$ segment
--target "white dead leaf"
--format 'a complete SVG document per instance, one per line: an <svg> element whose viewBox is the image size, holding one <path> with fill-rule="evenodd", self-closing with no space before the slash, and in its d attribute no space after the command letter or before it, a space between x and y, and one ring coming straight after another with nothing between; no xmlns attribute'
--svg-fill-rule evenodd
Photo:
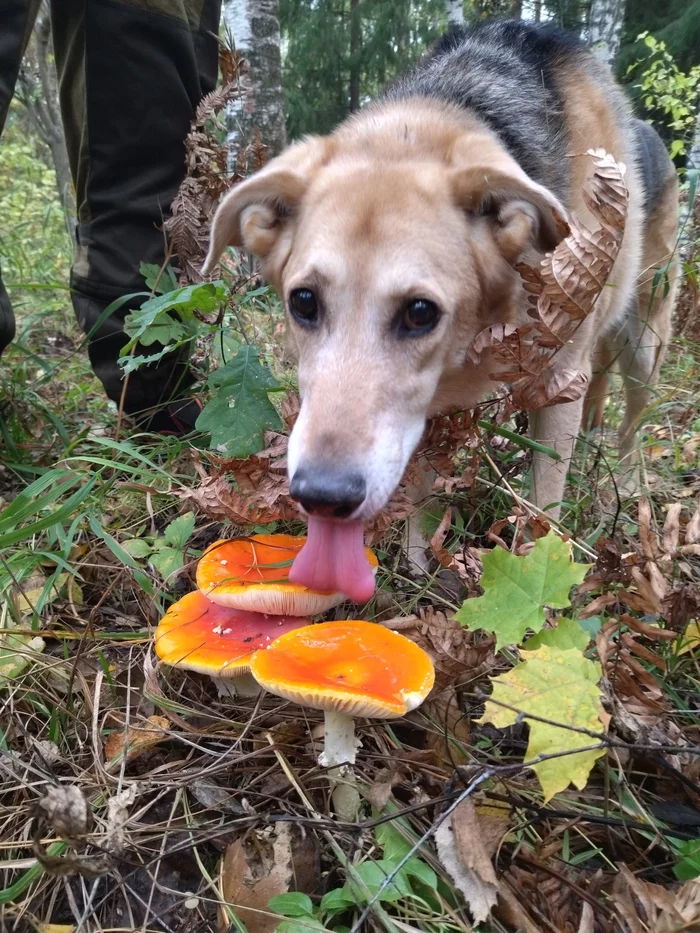
<svg viewBox="0 0 700 933"><path fill-rule="evenodd" d="M675 502L670 507L668 511L663 530L662 545L663 550L666 554L670 554L678 547L680 530L680 517L682 506L682 502Z"/></svg>
<svg viewBox="0 0 700 933"><path fill-rule="evenodd" d="M476 810L472 801L467 799L458 806L449 819L444 821L434 835L439 859L465 898L476 924L485 922L498 899L499 885L490 859L485 849Z"/></svg>
<svg viewBox="0 0 700 933"><path fill-rule="evenodd" d="M595 921L595 915L591 906L588 902L583 902L580 921L577 933L594 933Z"/></svg>
<svg viewBox="0 0 700 933"><path fill-rule="evenodd" d="M700 503L685 529L685 541L686 545L696 544L700 543Z"/></svg>
<svg viewBox="0 0 700 933"><path fill-rule="evenodd" d="M60 785L49 787L37 806L42 812L45 818L52 826L56 834L67 841L77 840L88 832L92 823L92 814L87 800L81 789L75 785Z"/></svg>
<svg viewBox="0 0 700 933"><path fill-rule="evenodd" d="M105 839L103 843L103 849L112 854L118 855L123 852L126 845L124 828L129 818L129 809L136 800L139 788L137 784L132 784L126 789L108 799L107 804L107 819L105 831Z"/></svg>

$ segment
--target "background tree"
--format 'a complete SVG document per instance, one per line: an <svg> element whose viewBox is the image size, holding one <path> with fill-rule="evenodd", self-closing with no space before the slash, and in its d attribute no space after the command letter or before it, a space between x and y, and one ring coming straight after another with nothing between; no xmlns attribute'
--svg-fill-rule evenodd
<svg viewBox="0 0 700 933"><path fill-rule="evenodd" d="M229 144L234 160L238 150L250 142L257 129L268 149L268 155L276 155L284 148L286 138L280 43L279 0L224 0L223 11L224 28L231 43L243 56L246 66L241 82L243 95L231 103L228 112Z"/></svg>
<svg viewBox="0 0 700 933"><path fill-rule="evenodd" d="M592 0L590 7L587 35L587 41L601 60L612 67L618 54L624 18L625 0Z"/></svg>
<svg viewBox="0 0 700 933"><path fill-rule="evenodd" d="M49 3L44 0L38 15L33 33L25 54L18 78L16 93L17 100L22 104L37 135L50 151L55 173L60 202L67 216L69 233L74 237L75 200L59 104L57 79L52 49Z"/></svg>
<svg viewBox="0 0 700 933"><path fill-rule="evenodd" d="M447 20L448 24L457 26L462 25L465 21L463 0L445 0Z"/></svg>
<svg viewBox="0 0 700 933"><path fill-rule="evenodd" d="M311 132L328 133L350 112L357 109L421 55L447 27L447 0L279 0L284 57L283 80L287 112L287 132L292 139Z"/></svg>

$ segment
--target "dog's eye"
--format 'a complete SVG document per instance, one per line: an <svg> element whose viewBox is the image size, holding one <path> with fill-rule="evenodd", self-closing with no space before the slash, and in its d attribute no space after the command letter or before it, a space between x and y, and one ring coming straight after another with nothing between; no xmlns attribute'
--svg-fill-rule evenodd
<svg viewBox="0 0 700 933"><path fill-rule="evenodd" d="M291 291L289 299L290 312L297 321L304 325L312 325L316 323L318 319L319 311L316 297L310 289L301 288Z"/></svg>
<svg viewBox="0 0 700 933"><path fill-rule="evenodd" d="M407 303L402 310L399 322L399 334L409 336L419 336L432 330L436 325L440 316L440 311L435 303L426 299L416 299Z"/></svg>

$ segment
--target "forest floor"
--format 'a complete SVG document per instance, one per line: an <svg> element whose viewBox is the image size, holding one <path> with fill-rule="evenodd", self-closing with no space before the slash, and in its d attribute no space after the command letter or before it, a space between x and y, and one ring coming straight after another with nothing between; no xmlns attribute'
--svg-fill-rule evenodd
<svg viewBox="0 0 700 933"><path fill-rule="evenodd" d="M56 933L112 931L274 930L416 930L665 931L700 928L700 791L700 557L686 539L699 498L700 378L697 347L676 342L638 436L644 463L644 499L624 501L616 495L613 466L619 397L612 394L603 433L580 439L562 528L575 543L574 556L593 565L567 613L592 637L585 654L603 666L610 737L583 788L561 791L545 804L533 771L525 766L528 725L521 718L505 730L480 721L491 677L512 669L518 654L512 647L495 654L493 636L465 631L452 617L466 596L477 597L481 557L495 547L526 554L525 533L542 526L520 497L528 452L512 440L494 435L473 484L429 499L423 522L451 557L421 574L406 561L402 521L395 522L376 546L381 563L377 595L358 615L400 627L430 652L438 670L438 689L423 707L400 722L362 722L357 777L363 801L357 824L343 823L330 813L326 779L316 762L319 715L268 695L255 701L220 696L207 676L157 666L152 650L153 629L171 601L194 587L195 561L207 544L238 529L197 512L189 538L180 543L184 568L173 574L156 558L171 520L190 509L177 494L198 487L190 443L114 432L116 417L89 371L77 332L64 311L51 327L38 311L24 314L19 344L4 357L0 386L0 423L4 444L0 489L6 508L0 515L2 638L0 645L0 763L2 803L0 921L4 929ZM491 884L498 897L491 919L474 928L465 903L477 908ZM438 829L449 814L455 839L450 843ZM302 892L268 907L270 898L288 891ZM300 522L275 526L301 533ZM357 613L342 606L336 618Z"/></svg>
<svg viewBox="0 0 700 933"><path fill-rule="evenodd" d="M195 562L209 543L242 530L220 516L231 480L189 441L135 434L105 400L69 311L64 281L70 248L47 170L11 125L0 150L0 210L8 223L0 247L19 317L18 338L0 366L0 801L0 930L58 933L247 931L251 933L465 931L584 933L700 930L700 346L676 339L638 433L643 469L642 497L624 498L616 481L616 433L621 413L620 385L614 384L602 431L579 438L561 523L552 531L526 500L530 450L521 419L474 437L457 471L422 503L421 530L430 544L427 570L406 556L406 522L399 507L373 543L380 562L376 595L364 608L341 606L328 617L358 617L399 629L430 653L437 671L436 689L422 708L394 722L361 721L356 779L363 800L357 822L340 821L330 807L327 776L316 763L321 715L268 695L255 700L221 696L209 677L158 665L153 652L153 632L168 605L195 587ZM454 616L490 590L484 582L504 560L527 561L555 531L569 541L581 584L556 601L539 600L540 646L496 645L495 633L461 625ZM588 674L594 729L567 718L571 695L563 681L533 691L541 705L506 721L484 702L537 657L558 649ZM265 312L245 306L242 323L276 374L290 383L278 335L282 314L272 304ZM545 794L536 753L560 745L568 735L558 790ZM304 533L301 521L278 519L262 528ZM572 637L572 646L551 648L553 638ZM688 291L685 318L697 305ZM586 769L571 770L586 755Z"/></svg>

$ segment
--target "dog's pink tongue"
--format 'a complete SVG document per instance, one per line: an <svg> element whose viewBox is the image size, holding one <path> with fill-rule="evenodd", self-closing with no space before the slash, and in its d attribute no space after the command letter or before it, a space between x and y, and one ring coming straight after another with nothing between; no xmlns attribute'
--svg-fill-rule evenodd
<svg viewBox="0 0 700 933"><path fill-rule="evenodd" d="M337 522L309 516L307 541L294 561L289 574L290 581L318 591L341 592L356 602L367 602L375 590L375 579L365 553L363 538L363 523L358 521Z"/></svg>

